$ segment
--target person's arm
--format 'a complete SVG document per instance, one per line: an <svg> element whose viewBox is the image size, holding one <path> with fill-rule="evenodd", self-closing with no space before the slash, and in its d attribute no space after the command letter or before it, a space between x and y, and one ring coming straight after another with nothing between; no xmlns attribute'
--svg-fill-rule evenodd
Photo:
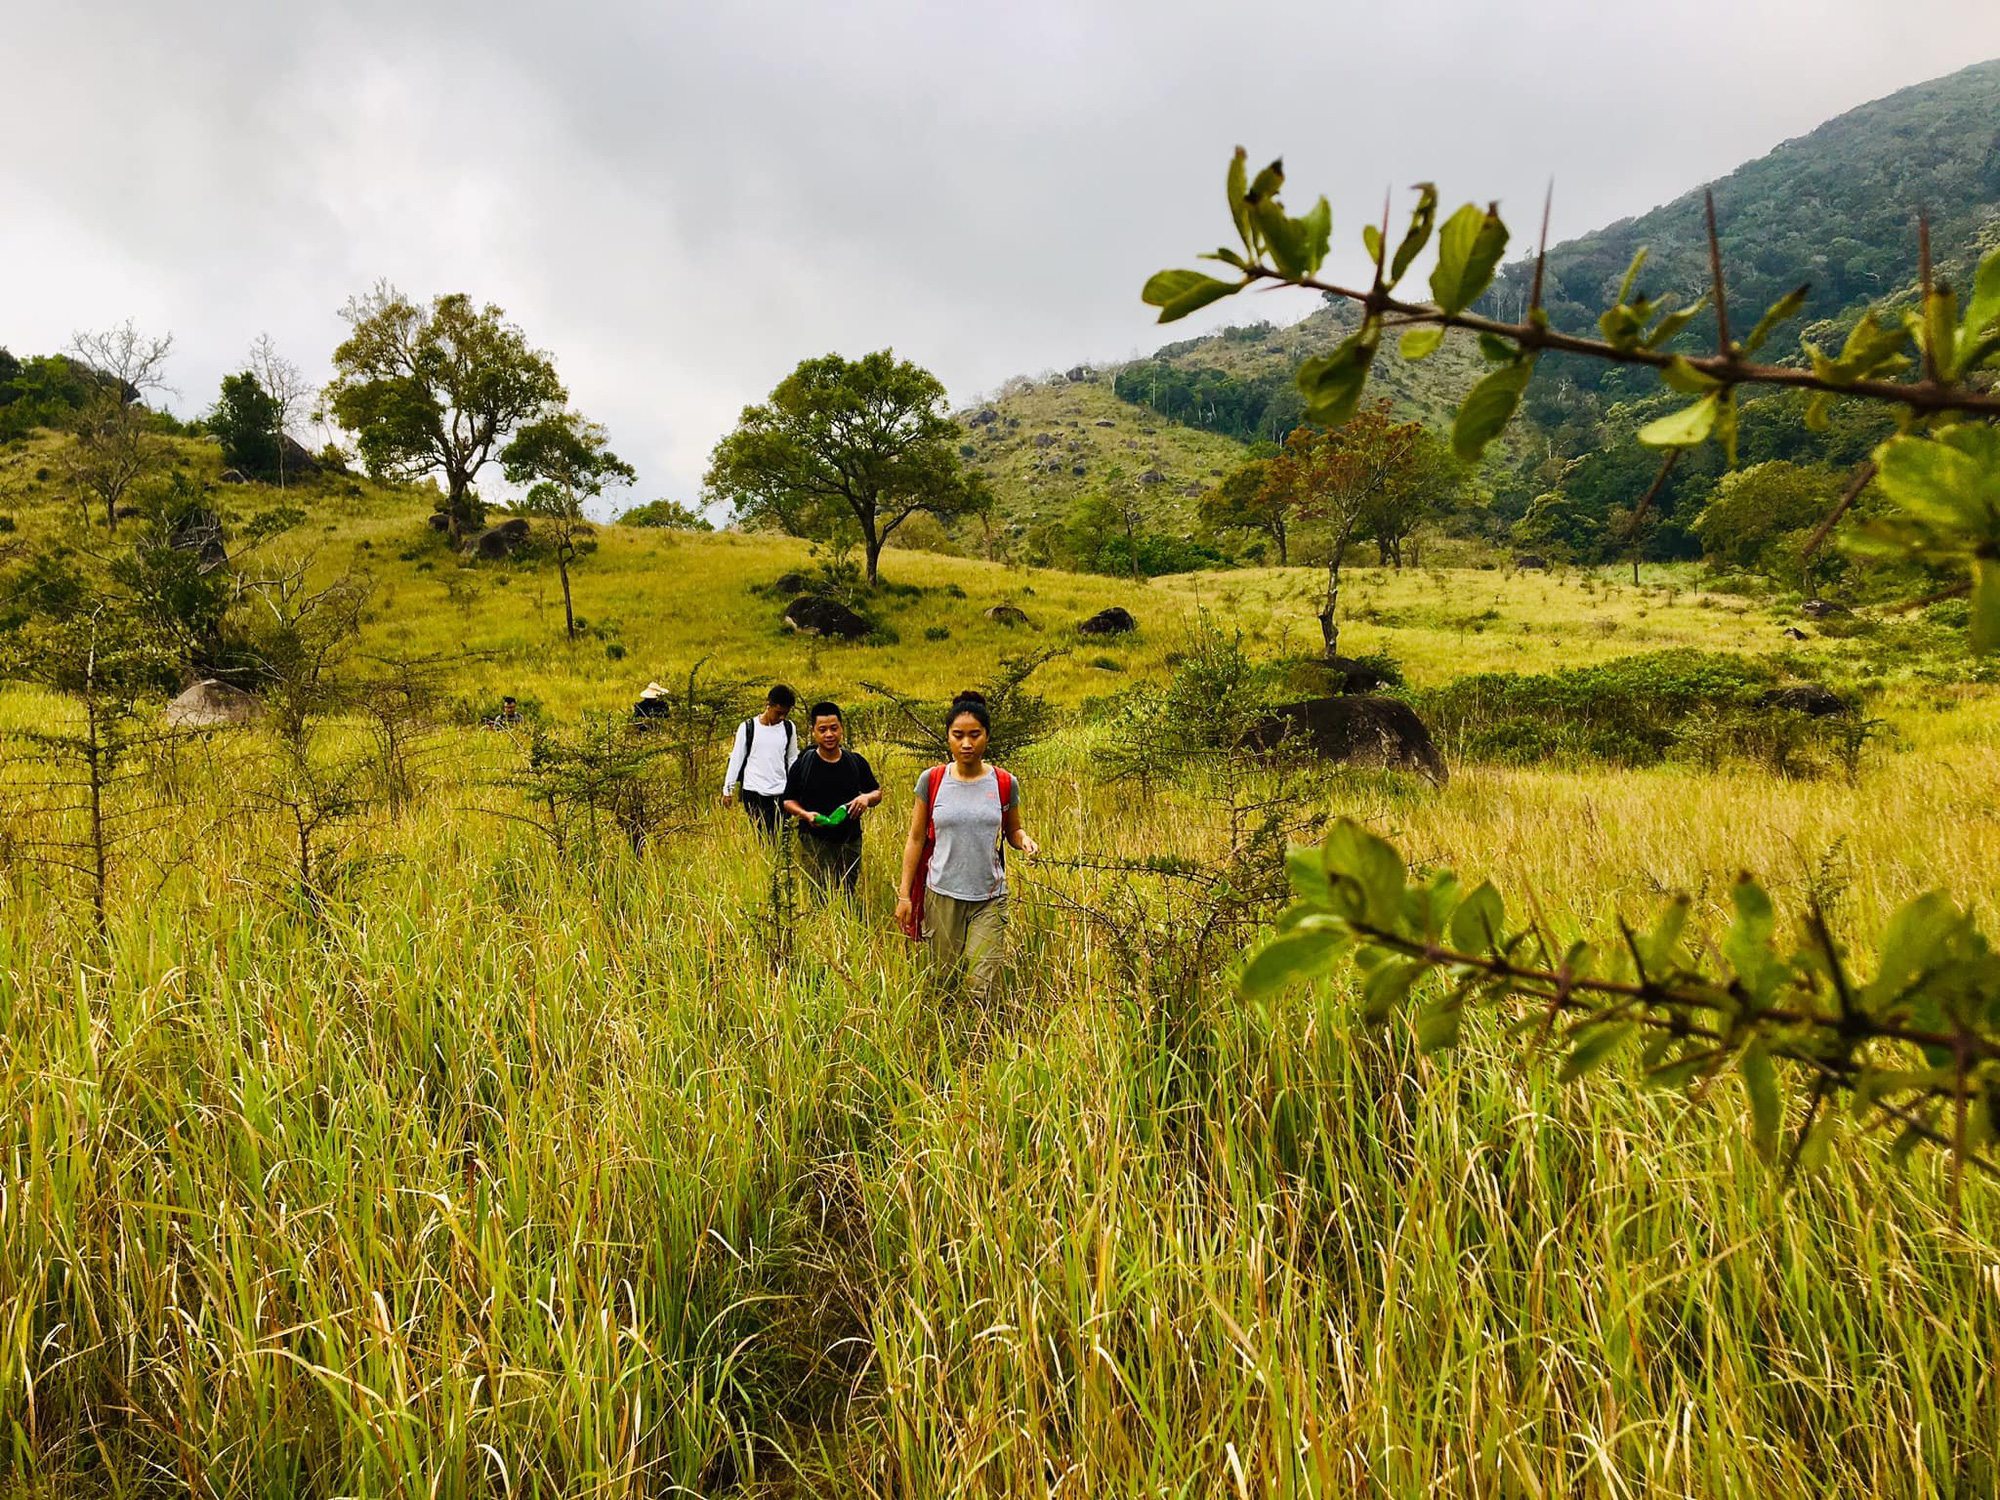
<svg viewBox="0 0 2000 1500"><path fill-rule="evenodd" d="M1026 831L1022 825L1019 804L1020 798L1018 781L1015 786L1015 797L1003 814L1003 834L1009 844L1024 855L1031 858L1039 853L1039 845Z"/></svg>
<svg viewBox="0 0 2000 1500"><path fill-rule="evenodd" d="M788 770L781 806L784 812L807 824L813 822L817 814L806 808L801 802L809 777L809 768L801 762Z"/></svg>
<svg viewBox="0 0 2000 1500"><path fill-rule="evenodd" d="M928 809L919 787L919 794L914 800L911 823L903 855L898 887L898 902L896 915L899 922L907 922L912 910L914 891L928 830Z"/></svg>
<svg viewBox="0 0 2000 1500"><path fill-rule="evenodd" d="M722 800L726 805L730 802L738 782L737 768L739 753L744 750L747 726L739 723L725 767L725 782L722 794ZM747 769L747 753L742 758Z"/></svg>

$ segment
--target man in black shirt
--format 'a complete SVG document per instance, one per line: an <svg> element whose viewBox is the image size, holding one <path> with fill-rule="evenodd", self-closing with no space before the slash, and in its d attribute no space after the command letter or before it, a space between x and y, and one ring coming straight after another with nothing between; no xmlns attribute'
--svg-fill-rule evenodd
<svg viewBox="0 0 2000 1500"><path fill-rule="evenodd" d="M880 802L883 792L865 757L843 749L844 723L839 705L822 701L811 708L810 723L815 750L799 756L789 770L784 796L784 811L799 820L800 846L804 866L820 885L836 883L850 896L856 892L861 852L861 815Z"/></svg>

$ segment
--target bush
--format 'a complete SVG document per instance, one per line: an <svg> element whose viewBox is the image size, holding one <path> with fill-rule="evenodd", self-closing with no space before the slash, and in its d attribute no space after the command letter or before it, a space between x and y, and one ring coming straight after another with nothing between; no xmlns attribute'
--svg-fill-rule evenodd
<svg viewBox="0 0 2000 1500"><path fill-rule="evenodd" d="M1442 687L1405 695L1452 754L1468 759L1509 764L1532 764L1553 758L1602 760L1635 767L1656 764L1718 714L1755 710L1759 697L1777 684L1775 671L1744 656L1671 649L1543 675L1491 673L1462 677Z"/></svg>
<svg viewBox="0 0 2000 1500"><path fill-rule="evenodd" d="M949 639L951 633L949 628L945 626L933 626L925 628L925 640L933 642Z"/></svg>
<svg viewBox="0 0 2000 1500"><path fill-rule="evenodd" d="M625 646L615 641L605 644L605 654L608 659L614 661L623 660L627 654Z"/></svg>

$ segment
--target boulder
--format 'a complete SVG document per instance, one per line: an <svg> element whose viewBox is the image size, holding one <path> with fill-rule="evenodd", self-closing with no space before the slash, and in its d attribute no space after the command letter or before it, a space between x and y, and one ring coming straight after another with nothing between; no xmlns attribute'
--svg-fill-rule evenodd
<svg viewBox="0 0 2000 1500"><path fill-rule="evenodd" d="M500 532L518 542L527 540L531 532L531 523L527 518L517 516L498 523L490 529Z"/></svg>
<svg viewBox="0 0 2000 1500"><path fill-rule="evenodd" d="M807 593L809 586L809 582L805 575L795 570L782 575L773 582L772 589L778 594L795 596Z"/></svg>
<svg viewBox="0 0 2000 1500"><path fill-rule="evenodd" d="M286 479L316 475L324 468L319 458L288 434L281 434L279 440L283 456L283 472ZM348 472L343 465L336 471L343 474Z"/></svg>
<svg viewBox="0 0 2000 1500"><path fill-rule="evenodd" d="M1800 613L1806 617L1818 620L1836 616L1852 615L1852 611L1846 607L1832 601L1817 598L1804 602L1800 607Z"/></svg>
<svg viewBox="0 0 2000 1500"><path fill-rule="evenodd" d="M872 628L867 620L837 601L813 595L803 595L792 602L785 610L783 620L788 627L801 633L820 637L853 640L867 636Z"/></svg>
<svg viewBox="0 0 2000 1500"><path fill-rule="evenodd" d="M1117 426L1113 419L1104 418L1095 420L1094 426L1104 428L1111 428Z"/></svg>
<svg viewBox="0 0 2000 1500"><path fill-rule="evenodd" d="M1804 641L1810 639L1809 634L1796 627L1786 627L1782 633L1785 638L1796 641Z"/></svg>
<svg viewBox="0 0 2000 1500"><path fill-rule="evenodd" d="M261 710L258 701L249 694L216 679L204 679L185 690L166 706L164 717L168 727L179 729L210 729L248 725L257 718Z"/></svg>
<svg viewBox="0 0 2000 1500"><path fill-rule="evenodd" d="M984 610L985 618L1010 626L1031 624L1028 617L1019 607L1007 604L999 604Z"/></svg>
<svg viewBox="0 0 2000 1500"><path fill-rule="evenodd" d="M515 549L516 539L498 527L483 530L463 543L460 549L461 556L490 560L500 560L509 557Z"/></svg>
<svg viewBox="0 0 2000 1500"><path fill-rule="evenodd" d="M1055 435L1047 432L1035 434L1031 441L1034 448L1039 449L1046 449L1052 447L1057 440Z"/></svg>
<svg viewBox="0 0 2000 1500"><path fill-rule="evenodd" d="M1448 770L1427 727L1407 705L1392 699L1369 696L1340 696L1310 699L1275 707L1244 735L1242 743L1252 749L1302 748L1328 761L1409 771L1424 775L1440 786L1448 781Z"/></svg>
<svg viewBox="0 0 2000 1500"><path fill-rule="evenodd" d="M238 470L234 468L224 468L218 476L218 482L223 484L240 485L248 483L247 478Z"/></svg>
<svg viewBox="0 0 2000 1500"><path fill-rule="evenodd" d="M426 519L427 526L432 530L438 532L448 532L450 528L450 517L441 511L434 511Z"/></svg>
<svg viewBox="0 0 2000 1500"><path fill-rule="evenodd" d="M1521 554L1514 557L1512 566L1517 570L1547 570L1549 565L1547 559L1537 554Z"/></svg>
<svg viewBox="0 0 2000 1500"><path fill-rule="evenodd" d="M1152 468L1142 473L1139 477L1140 483L1150 485L1161 484L1167 482L1168 476L1158 468Z"/></svg>
<svg viewBox="0 0 2000 1500"><path fill-rule="evenodd" d="M1088 366L1079 365L1070 369L1066 374L1066 378L1071 382L1083 382L1092 379L1092 372Z"/></svg>
<svg viewBox="0 0 2000 1500"><path fill-rule="evenodd" d="M1761 706L1798 712L1814 717L1841 715L1853 711L1849 703L1824 685L1816 683L1802 683L1774 689L1762 695L1759 700Z"/></svg>
<svg viewBox="0 0 2000 1500"><path fill-rule="evenodd" d="M990 425L998 421L999 415L995 409L988 407L978 411L966 420L968 426L976 427Z"/></svg>
<svg viewBox="0 0 2000 1500"><path fill-rule="evenodd" d="M1183 487L1181 494L1187 498L1197 498L1205 492L1203 486L1197 482L1192 482Z"/></svg>
<svg viewBox="0 0 2000 1500"><path fill-rule="evenodd" d="M1324 658L1322 664L1327 674L1329 687L1336 693L1344 695L1367 694L1388 685L1388 679L1374 668L1358 660L1342 656Z"/></svg>
<svg viewBox="0 0 2000 1500"><path fill-rule="evenodd" d="M1077 628L1080 633L1088 635L1111 635L1127 633L1136 629L1136 621L1129 611L1120 606L1112 606L1100 611L1079 624Z"/></svg>
<svg viewBox="0 0 2000 1500"><path fill-rule="evenodd" d="M1078 463L1071 466L1071 474L1076 477L1083 477L1087 475L1088 471L1088 466L1082 463Z"/></svg>

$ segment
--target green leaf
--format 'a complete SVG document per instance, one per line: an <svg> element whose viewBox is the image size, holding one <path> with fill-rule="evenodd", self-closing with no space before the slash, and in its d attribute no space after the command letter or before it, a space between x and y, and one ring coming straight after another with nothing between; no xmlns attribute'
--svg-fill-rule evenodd
<svg viewBox="0 0 2000 1500"><path fill-rule="evenodd" d="M1635 435L1642 445L1658 448L1683 448L1697 446L1706 440L1714 429L1720 404L1720 393L1712 393L1693 405L1647 424Z"/></svg>
<svg viewBox="0 0 2000 1500"><path fill-rule="evenodd" d="M1326 871L1321 852L1318 848L1304 847L1290 850L1286 860L1287 872L1292 887L1299 900L1320 907L1331 908L1333 901L1332 886Z"/></svg>
<svg viewBox="0 0 2000 1500"><path fill-rule="evenodd" d="M1337 883L1344 882L1362 898L1351 910L1352 914L1381 927L1397 927L1406 885L1406 866L1394 845L1376 835L1351 818L1341 818L1329 832L1324 847L1325 868Z"/></svg>
<svg viewBox="0 0 2000 1500"><path fill-rule="evenodd" d="M1345 423L1357 408L1379 346L1380 322L1371 318L1354 334L1327 355L1305 360L1296 373L1296 383L1305 401L1309 418L1318 425L1331 428Z"/></svg>
<svg viewBox="0 0 2000 1500"><path fill-rule="evenodd" d="M1254 257L1256 250L1246 197L1247 152L1240 145L1235 151L1228 171L1226 188L1231 216L1247 253Z"/></svg>
<svg viewBox="0 0 2000 1500"><path fill-rule="evenodd" d="M1607 342L1620 349L1638 348L1643 331L1643 322L1638 310L1622 304L1609 309L1599 316L1598 325L1601 333Z"/></svg>
<svg viewBox="0 0 2000 1500"><path fill-rule="evenodd" d="M1348 945L1349 940L1342 932L1316 930L1276 937L1257 953L1246 967L1239 983L1240 990L1248 999L1269 995L1300 981L1326 972Z"/></svg>
<svg viewBox="0 0 2000 1500"><path fill-rule="evenodd" d="M1947 287L1941 286L1934 289L1926 300L1923 312L1923 339L1939 370L1948 373L1956 370L1957 358L1956 340L1958 316L1955 294Z"/></svg>
<svg viewBox="0 0 2000 1500"><path fill-rule="evenodd" d="M1457 1045L1460 1037L1462 1010L1459 996L1451 991L1432 996L1420 1009L1415 1028L1418 1045L1421 1051L1429 1053L1448 1049Z"/></svg>
<svg viewBox="0 0 2000 1500"><path fill-rule="evenodd" d="M1695 367L1684 356L1674 356L1661 371L1661 381L1670 388L1687 395L1703 395L1721 388L1722 382Z"/></svg>
<svg viewBox="0 0 2000 1500"><path fill-rule="evenodd" d="M1649 252L1648 247L1641 246L1635 253L1623 278L1617 298L1619 304L1629 303L1639 273L1645 262Z"/></svg>
<svg viewBox="0 0 2000 1500"><path fill-rule="evenodd" d="M1493 208L1484 211L1466 203L1447 220L1439 235L1439 259L1431 278L1432 297L1448 313L1461 312L1486 291L1506 247L1509 232Z"/></svg>
<svg viewBox="0 0 2000 1500"><path fill-rule="evenodd" d="M1735 389L1731 388L1719 392L1715 398L1717 402L1717 411L1715 424L1715 435L1722 445L1726 465L1732 468L1736 465L1738 454L1738 408Z"/></svg>
<svg viewBox="0 0 2000 1500"><path fill-rule="evenodd" d="M2000 249L1996 249L1983 260L1974 276L1972 294L1967 303L1959 335L1959 343L1966 352L1957 373L1963 374L1981 366L1994 349L1993 335L2000 320Z"/></svg>
<svg viewBox="0 0 2000 1500"><path fill-rule="evenodd" d="M1383 1024L1407 998L1412 987L1428 966L1419 961L1399 958L1383 962L1370 971L1363 982L1363 1020L1370 1024Z"/></svg>
<svg viewBox="0 0 2000 1500"><path fill-rule="evenodd" d="M1756 881L1743 877L1731 888L1735 919L1723 945L1723 953L1752 1007L1759 1010L1770 1004L1785 968L1770 945L1775 928L1775 911L1768 895Z"/></svg>
<svg viewBox="0 0 2000 1500"><path fill-rule="evenodd" d="M1968 540L1991 535L2000 527L2000 432L1971 423L1948 429L1929 439L1906 435L1892 438L1876 450L1877 484L1896 505L1923 523Z"/></svg>
<svg viewBox="0 0 2000 1500"><path fill-rule="evenodd" d="M1142 291L1142 302L1161 308L1159 323L1175 321L1214 302L1240 291L1247 282L1225 282L1191 270L1166 270L1151 277Z"/></svg>
<svg viewBox="0 0 2000 1500"><path fill-rule="evenodd" d="M1390 267L1389 282L1392 286L1401 280L1410 265L1428 242L1433 231L1438 201L1437 190L1433 184L1426 182L1416 185L1420 194L1419 203L1413 212L1410 225L1396 251Z"/></svg>
<svg viewBox="0 0 2000 1500"><path fill-rule="evenodd" d="M1278 199L1274 197L1252 202L1252 213L1276 268L1283 276L1296 277L1309 274L1309 242L1305 222L1288 217Z"/></svg>
<svg viewBox="0 0 2000 1500"><path fill-rule="evenodd" d="M1482 356L1491 364L1511 364L1521 356L1521 351L1516 345L1492 333L1480 332L1477 336L1477 343Z"/></svg>
<svg viewBox="0 0 2000 1500"><path fill-rule="evenodd" d="M1324 263L1330 244L1332 223L1329 201L1323 195L1313 208L1298 223L1303 231L1305 267L1307 274L1316 273Z"/></svg>
<svg viewBox="0 0 2000 1500"><path fill-rule="evenodd" d="M1371 263L1379 267L1384 265L1384 239L1378 227L1372 224L1363 226L1362 238Z"/></svg>
<svg viewBox="0 0 2000 1500"><path fill-rule="evenodd" d="M1705 296L1685 309L1665 314L1646 337L1644 343L1647 349L1658 349L1675 337L1702 311L1706 304Z"/></svg>
<svg viewBox="0 0 2000 1500"><path fill-rule="evenodd" d="M1765 1043L1757 1042L1745 1049L1739 1064L1752 1115L1754 1138L1758 1150L1768 1159L1776 1153L1783 1122L1783 1104L1776 1070Z"/></svg>
<svg viewBox="0 0 2000 1500"><path fill-rule="evenodd" d="M1485 448L1505 427L1513 415L1532 375L1533 360L1522 361L1495 369L1482 378L1468 395L1455 420L1452 438L1454 450L1462 462L1475 462L1483 453Z"/></svg>
<svg viewBox="0 0 2000 1500"><path fill-rule="evenodd" d="M2000 560L1982 557L1974 560L1970 602L1971 614L1968 644L1973 653L1988 654L2000 649Z"/></svg>
<svg viewBox="0 0 2000 1500"><path fill-rule="evenodd" d="M1741 351L1745 356L1755 353L1766 341L1779 324L1796 315L1803 306L1810 291L1809 285L1801 285L1772 305L1764 314L1740 346Z"/></svg>
<svg viewBox="0 0 2000 1500"><path fill-rule="evenodd" d="M1567 1056L1559 1071L1559 1081L1566 1083L1577 1080L1609 1060L1620 1046L1627 1042L1638 1029L1634 1022L1588 1025L1583 1035Z"/></svg>
<svg viewBox="0 0 2000 1500"><path fill-rule="evenodd" d="M1485 955L1498 949L1504 941L1504 903L1500 894L1490 882L1484 882L1462 901L1450 919L1449 936L1453 947L1460 952L1473 955Z"/></svg>
<svg viewBox="0 0 2000 1500"><path fill-rule="evenodd" d="M1442 326L1415 327L1405 333L1400 344L1401 355L1405 360L1417 361L1428 357L1441 345L1445 330Z"/></svg>
<svg viewBox="0 0 2000 1500"><path fill-rule="evenodd" d="M1203 254L1197 258L1213 260L1228 264L1240 270L1249 270L1249 263L1241 254L1226 247L1219 247L1215 252Z"/></svg>
<svg viewBox="0 0 2000 1500"><path fill-rule="evenodd" d="M1690 902L1687 896L1681 895L1670 901L1662 908L1642 947L1649 974L1656 979L1684 966L1681 943L1690 911Z"/></svg>

